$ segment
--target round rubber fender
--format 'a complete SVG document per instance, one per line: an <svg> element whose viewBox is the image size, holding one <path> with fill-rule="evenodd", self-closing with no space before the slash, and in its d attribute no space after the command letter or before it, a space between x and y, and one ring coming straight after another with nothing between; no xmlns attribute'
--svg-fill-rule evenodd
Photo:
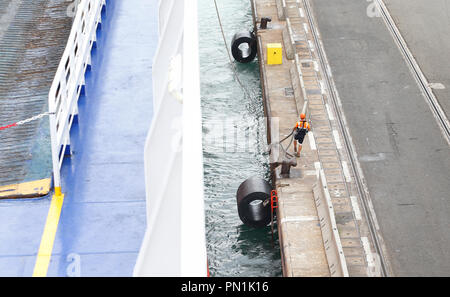
<svg viewBox="0 0 450 297"><path fill-rule="evenodd" d="M253 33L247 31L236 33L233 37L231 45L231 51L233 56L235 60L241 63L248 63L254 60L257 54L257 45L256 38ZM247 48L242 49L241 45L247 44Z"/></svg>
<svg viewBox="0 0 450 297"><path fill-rule="evenodd" d="M270 185L266 180L256 177L251 177L242 183L239 187L236 194L238 211L241 221L245 224L252 227L259 228L267 226L271 220L271 209L270 200L272 187Z"/></svg>

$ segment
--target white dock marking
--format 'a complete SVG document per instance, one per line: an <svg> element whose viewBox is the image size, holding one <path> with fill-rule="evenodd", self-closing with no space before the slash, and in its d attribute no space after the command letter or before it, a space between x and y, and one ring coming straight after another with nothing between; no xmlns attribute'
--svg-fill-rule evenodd
<svg viewBox="0 0 450 297"><path fill-rule="evenodd" d="M306 34L308 34L309 33L308 26L306 23L303 23L303 26Z"/></svg>
<svg viewBox="0 0 450 297"><path fill-rule="evenodd" d="M334 116L329 105L327 104L325 104L328 115L330 120L332 121L334 120Z"/></svg>
<svg viewBox="0 0 450 297"><path fill-rule="evenodd" d="M357 198L356 196L352 196L350 197L352 206L355 216L356 220L361 220L361 214L357 200Z"/></svg>
<svg viewBox="0 0 450 297"><path fill-rule="evenodd" d="M366 255L366 259L368 264L368 270L369 276L374 276L375 260L372 252L370 248L370 244L368 238L366 237L361 237L362 244Z"/></svg>
<svg viewBox="0 0 450 297"><path fill-rule="evenodd" d="M342 145L340 139L339 132L337 130L333 130L333 136L334 136L337 148L338 149L342 149Z"/></svg>
<svg viewBox="0 0 450 297"><path fill-rule="evenodd" d="M314 69L316 72L319 72L319 66L317 62L318 61L313 61Z"/></svg>
<svg viewBox="0 0 450 297"><path fill-rule="evenodd" d="M325 94L326 92L325 85L323 81L318 82L320 83L321 91L322 94Z"/></svg>
<svg viewBox="0 0 450 297"><path fill-rule="evenodd" d="M349 169L348 165L346 161L342 161L342 165L344 176L345 176L346 182L351 182L352 180L352 179Z"/></svg>
<svg viewBox="0 0 450 297"><path fill-rule="evenodd" d="M314 164L316 171L316 175L318 179L319 177L319 176L321 168L321 163L319 162L315 162Z"/></svg>
<svg viewBox="0 0 450 297"><path fill-rule="evenodd" d="M313 132L310 131L308 134L309 139L309 143L311 150L317 150L317 149L314 137Z"/></svg>
<svg viewBox="0 0 450 297"><path fill-rule="evenodd" d="M281 219L281 224L289 222L304 222L313 221L317 221L320 219L316 216L298 216L294 217L285 217Z"/></svg>
<svg viewBox="0 0 450 297"><path fill-rule="evenodd" d="M429 83L429 87L433 89L441 90L446 89L445 85L444 85L440 83Z"/></svg>
<svg viewBox="0 0 450 297"><path fill-rule="evenodd" d="M379 154L365 155L359 158L359 161L364 162L377 162L386 160L386 158L387 158L385 153L377 153Z"/></svg>
<svg viewBox="0 0 450 297"><path fill-rule="evenodd" d="M299 8L299 11L300 17L304 18L305 16L303 8Z"/></svg>

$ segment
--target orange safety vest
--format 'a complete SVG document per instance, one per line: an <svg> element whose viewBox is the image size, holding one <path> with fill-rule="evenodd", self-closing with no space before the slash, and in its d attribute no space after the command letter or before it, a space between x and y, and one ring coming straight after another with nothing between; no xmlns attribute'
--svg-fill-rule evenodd
<svg viewBox="0 0 450 297"><path fill-rule="evenodd" d="M300 121L302 122L297 122L295 128L300 129L307 129L305 130L310 131L310 124L306 121Z"/></svg>

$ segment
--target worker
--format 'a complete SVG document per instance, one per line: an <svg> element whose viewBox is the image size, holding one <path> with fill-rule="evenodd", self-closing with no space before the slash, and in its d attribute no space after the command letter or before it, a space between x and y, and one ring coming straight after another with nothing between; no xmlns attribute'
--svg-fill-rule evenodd
<svg viewBox="0 0 450 297"><path fill-rule="evenodd" d="M305 135L309 132L311 128L309 123L306 120L306 115L302 113L300 116L300 122L297 122L295 127L293 129L295 134L294 135L294 152L296 153L297 157L300 157L300 153L302 149L302 145ZM297 151L297 141L299 146Z"/></svg>

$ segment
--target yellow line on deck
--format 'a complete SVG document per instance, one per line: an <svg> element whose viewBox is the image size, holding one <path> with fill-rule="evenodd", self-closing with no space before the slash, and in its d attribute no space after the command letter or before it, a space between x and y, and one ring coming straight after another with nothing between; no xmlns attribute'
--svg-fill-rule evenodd
<svg viewBox="0 0 450 297"><path fill-rule="evenodd" d="M33 277L46 277L51 257L54 244L55 237L59 222L62 207L64 199L64 197L60 189L55 189L55 195L53 195L47 218L42 237L39 250L34 268Z"/></svg>

